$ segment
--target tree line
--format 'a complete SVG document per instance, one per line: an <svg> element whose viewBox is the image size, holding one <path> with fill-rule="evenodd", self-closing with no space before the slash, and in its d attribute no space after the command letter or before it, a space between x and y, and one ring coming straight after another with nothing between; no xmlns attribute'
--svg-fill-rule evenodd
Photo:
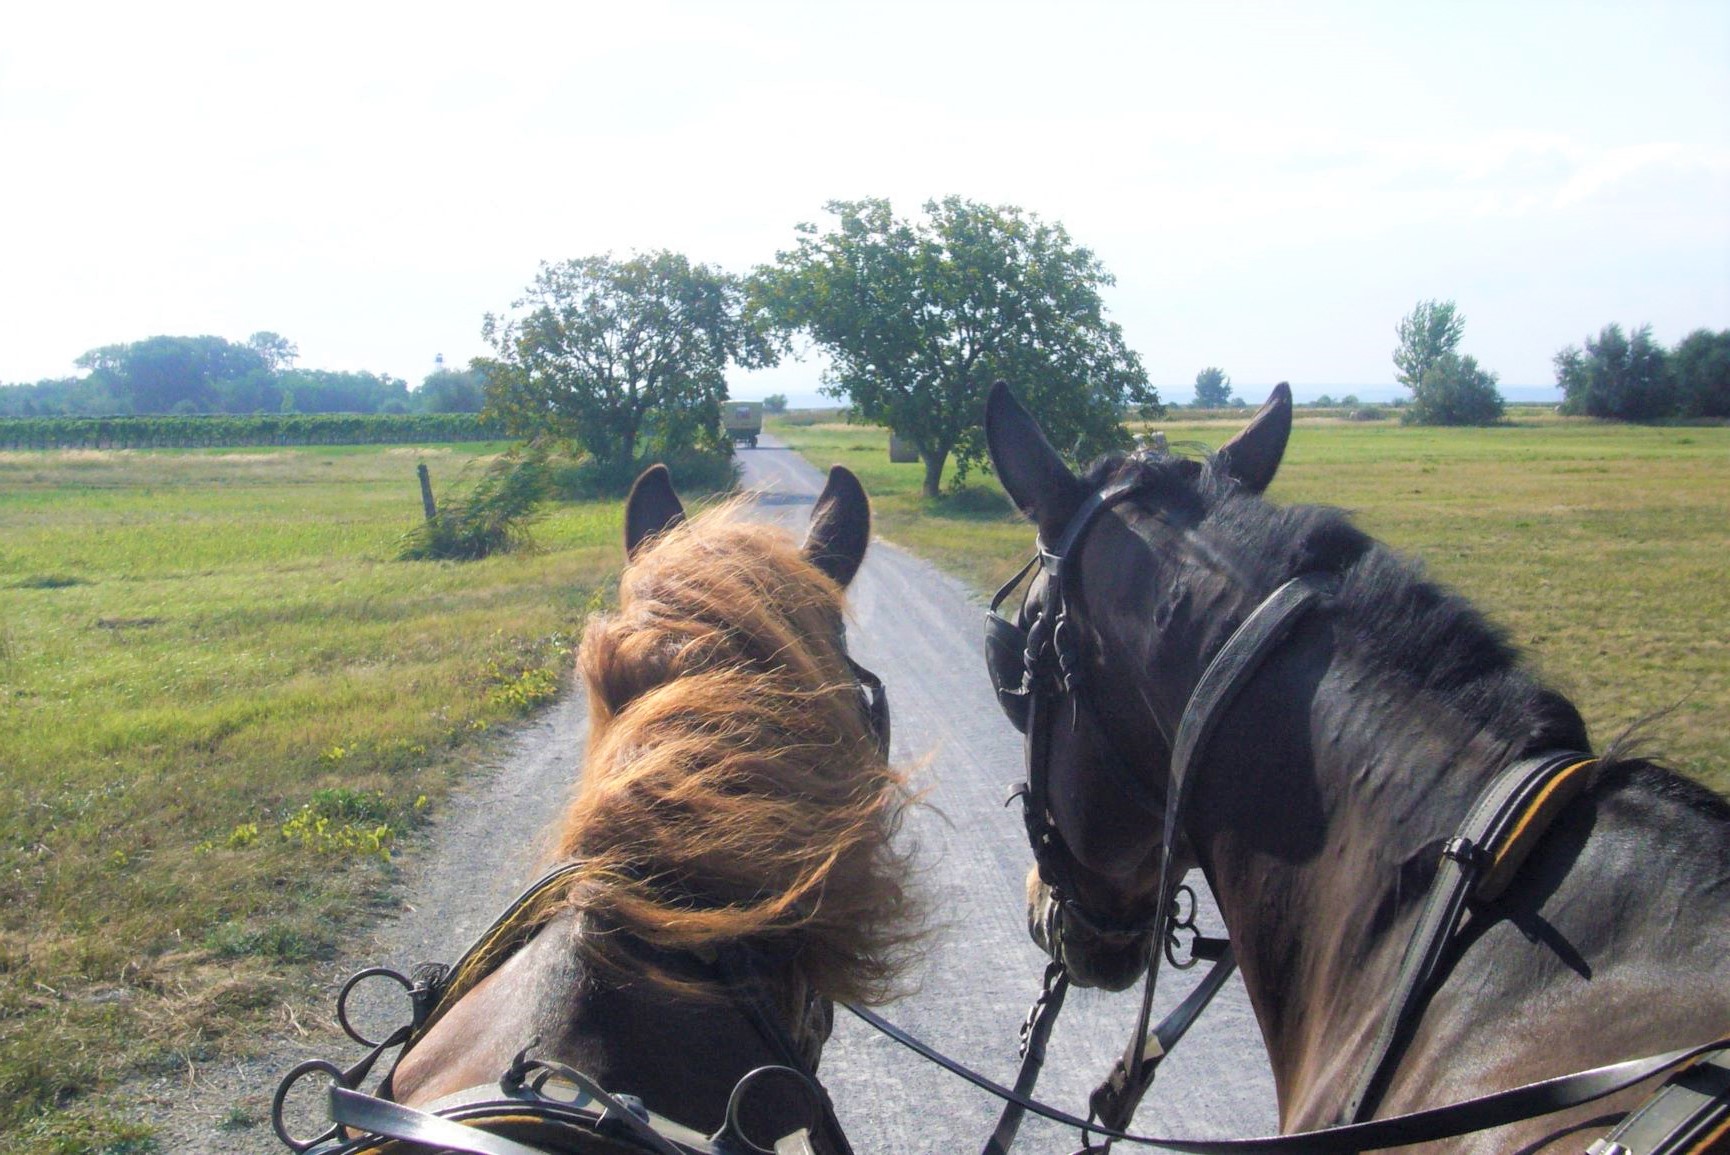
<svg viewBox="0 0 1730 1155"><path fill-rule="evenodd" d="M502 436L501 427L476 413L370 414L332 413L324 414L198 415L157 415L105 417L0 417L0 449L135 449L424 443L491 440Z"/></svg>
<svg viewBox="0 0 1730 1155"><path fill-rule="evenodd" d="M75 359L82 375L0 387L0 416L20 417L296 413L476 413L484 406L484 384L475 372L441 370L430 375L412 392L404 380L387 374L297 368L298 350L294 343L273 332L261 331L238 343L216 336L159 336L92 349Z"/></svg>
<svg viewBox="0 0 1730 1155"><path fill-rule="evenodd" d="M1695 330L1669 351L1652 339L1649 324L1627 334L1614 322L1579 346L1567 346L1553 357L1557 385L1563 393L1562 413L1615 420L1714 419L1730 417L1730 331ZM1453 301L1422 300L1397 326L1398 345L1392 354L1400 383L1413 391L1401 420L1412 423L1440 425L1484 425L1500 420L1504 410L1496 375L1482 368L1473 357L1457 352L1466 322Z"/></svg>

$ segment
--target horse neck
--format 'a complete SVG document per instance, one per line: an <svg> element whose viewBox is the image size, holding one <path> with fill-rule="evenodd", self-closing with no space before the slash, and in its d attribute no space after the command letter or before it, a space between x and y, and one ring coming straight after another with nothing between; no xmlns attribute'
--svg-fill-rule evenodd
<svg viewBox="0 0 1730 1155"><path fill-rule="evenodd" d="M1283 1109L1331 1086L1350 1087L1356 1059L1379 1024L1384 990L1390 990L1441 849L1506 750L1461 718L1336 655L1331 624L1321 617L1305 623L1275 652L1224 715L1210 743L1190 769L1194 784L1184 825L1232 935L1243 976L1268 1046Z"/></svg>

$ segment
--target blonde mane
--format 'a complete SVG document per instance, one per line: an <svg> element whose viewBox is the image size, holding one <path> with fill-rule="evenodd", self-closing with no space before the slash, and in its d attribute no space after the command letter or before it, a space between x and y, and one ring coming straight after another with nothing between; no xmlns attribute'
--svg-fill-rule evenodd
<svg viewBox="0 0 1730 1155"><path fill-rule="evenodd" d="M841 588L807 560L785 530L741 521L735 507L724 507L670 530L641 551L622 574L618 612L591 620L578 659L590 698L589 748L581 783L557 835L556 854L582 864L568 896L595 932L582 936L592 962L640 974L644 960L628 953L630 941L700 955L721 942L743 942L831 999L871 1002L887 998L918 934L907 857L890 846L908 799L904 778L887 766L862 713L859 693L844 654Z"/></svg>

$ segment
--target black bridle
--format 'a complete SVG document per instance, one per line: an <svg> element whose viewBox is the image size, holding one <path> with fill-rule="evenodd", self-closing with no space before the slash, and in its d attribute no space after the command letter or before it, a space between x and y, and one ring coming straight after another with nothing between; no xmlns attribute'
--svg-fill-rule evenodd
<svg viewBox="0 0 1730 1155"><path fill-rule="evenodd" d="M1053 958L1062 964L1065 927L1071 925L1095 941L1145 942L1146 982L1135 1030L1113 1073L1091 1096L1091 1113L1113 1130L1123 1131L1161 1062L1236 967L1227 941L1199 935L1194 924L1193 892L1179 886L1173 864L1185 778L1182 767L1210 733L1230 696L1206 696L1201 685L1191 697L1174 743L1173 774L1162 796L1115 747L1107 757L1126 796L1151 817L1164 813L1164 840L1154 911L1146 918L1124 921L1092 914L1078 901L1073 880L1074 857L1065 844L1050 808L1050 749L1061 698L1067 700L1071 726L1086 704L1080 651L1078 555L1086 535L1101 514L1144 490L1144 483L1135 478L1105 486L1081 503L1054 544L1038 541L1038 554L994 596L986 620L987 672L1005 716L1024 737L1026 776L1019 788L1027 834L1039 875L1050 893L1043 936ZM1161 954L1180 968L1207 957L1214 965L1196 993L1155 1029L1150 1022ZM1037 565L1046 573L1046 597L1032 623L1026 623L1026 602L1013 622L998 608ZM1248 642L1246 659L1252 668L1311 598L1281 613L1280 627L1269 637ZM1190 960L1181 962L1174 952L1184 931L1192 935ZM1188 742L1182 764L1175 755L1179 745ZM1187 916L1181 911L1184 893L1191 899Z"/></svg>

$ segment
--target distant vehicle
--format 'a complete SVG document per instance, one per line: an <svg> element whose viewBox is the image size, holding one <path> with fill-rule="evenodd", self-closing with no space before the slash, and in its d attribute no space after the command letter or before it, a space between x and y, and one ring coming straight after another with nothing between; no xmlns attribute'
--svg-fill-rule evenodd
<svg viewBox="0 0 1730 1155"><path fill-rule="evenodd" d="M748 445L753 448L757 446L758 437L762 430L762 403L757 401L727 401L723 407L723 420L724 430L733 443Z"/></svg>

